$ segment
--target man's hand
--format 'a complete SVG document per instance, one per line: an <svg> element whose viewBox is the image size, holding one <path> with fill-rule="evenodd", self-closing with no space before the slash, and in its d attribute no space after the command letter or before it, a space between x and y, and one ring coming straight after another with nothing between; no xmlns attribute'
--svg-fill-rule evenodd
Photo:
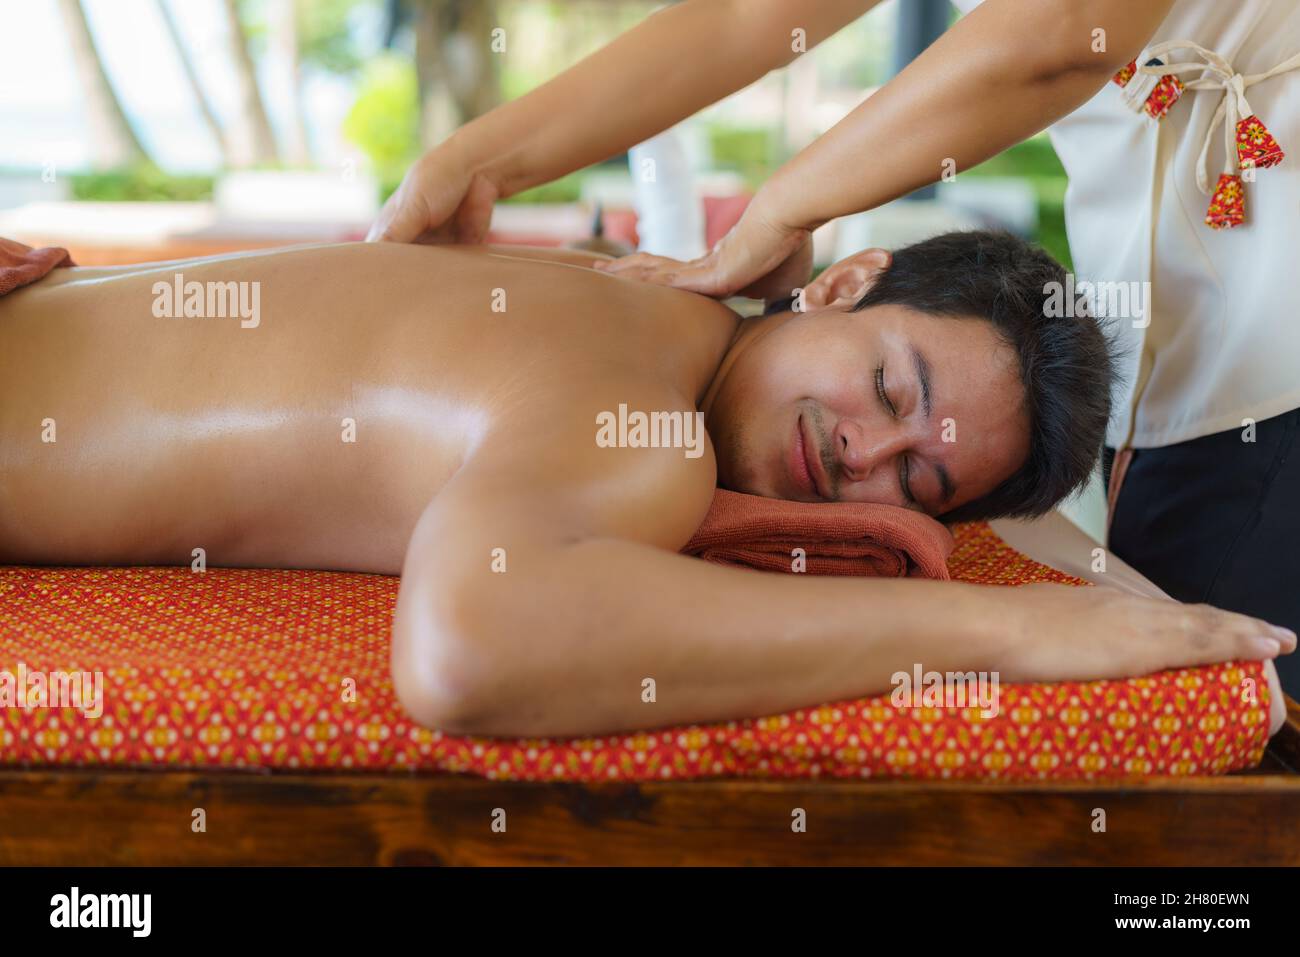
<svg viewBox="0 0 1300 957"><path fill-rule="evenodd" d="M688 262L641 253L598 266L601 270L626 277L661 284L720 298L735 294L757 299L777 299L790 295L794 289L804 286L811 276L813 249L810 230L783 227L755 210L756 198L736 225L704 257Z"/></svg>
<svg viewBox="0 0 1300 957"><path fill-rule="evenodd" d="M1267 660L1295 650L1297 641L1295 633L1254 618L1199 604L1183 604L1138 596L1107 586L1081 588L1050 584L1022 585L1007 595L1008 629L1009 644L1001 661L994 663L1004 682L1083 681L1145 675L1172 668L1184 668L1231 660Z"/></svg>
<svg viewBox="0 0 1300 957"><path fill-rule="evenodd" d="M412 166L399 187L385 204L367 236L367 241L474 244L483 242L489 228L493 206L500 193L496 183L485 174L472 171L449 142L445 145L430 151Z"/></svg>

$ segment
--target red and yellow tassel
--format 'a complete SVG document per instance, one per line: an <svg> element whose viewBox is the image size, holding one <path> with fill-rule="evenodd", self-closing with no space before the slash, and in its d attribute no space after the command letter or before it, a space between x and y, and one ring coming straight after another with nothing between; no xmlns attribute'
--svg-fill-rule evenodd
<svg viewBox="0 0 1300 957"><path fill-rule="evenodd" d="M1277 165L1284 158L1285 154L1271 134L1257 116L1252 115L1243 118L1237 123L1236 142L1239 163L1241 167L1265 168Z"/></svg>
<svg viewBox="0 0 1300 957"><path fill-rule="evenodd" d="M1171 73L1162 76L1145 101L1144 110L1150 116L1158 120L1163 118L1181 95L1184 89L1184 83Z"/></svg>
<svg viewBox="0 0 1300 957"><path fill-rule="evenodd" d="M1219 178L1205 218L1205 224L1214 229L1232 228L1244 224L1244 187L1240 175L1228 173L1222 173Z"/></svg>

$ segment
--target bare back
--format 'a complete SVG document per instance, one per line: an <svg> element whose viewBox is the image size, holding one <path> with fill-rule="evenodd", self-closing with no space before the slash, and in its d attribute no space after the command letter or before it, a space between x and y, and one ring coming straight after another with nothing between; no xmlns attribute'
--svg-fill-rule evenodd
<svg viewBox="0 0 1300 957"><path fill-rule="evenodd" d="M412 529L425 506L477 449L537 436L551 407L571 410L587 389L607 396L610 382L699 402L735 330L735 314L708 299L661 287L634 283L559 260L547 251L512 248L347 244L95 270L59 270L40 283L0 299L0 562L137 564L186 563L200 546L213 564L332 568L397 573ZM161 303L158 283L176 285L181 283L257 283L257 315L183 317L183 303Z"/></svg>

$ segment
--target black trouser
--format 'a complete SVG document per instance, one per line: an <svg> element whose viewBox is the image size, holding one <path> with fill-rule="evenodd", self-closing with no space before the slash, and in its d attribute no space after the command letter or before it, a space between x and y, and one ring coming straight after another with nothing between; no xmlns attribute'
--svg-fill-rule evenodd
<svg viewBox="0 0 1300 957"><path fill-rule="evenodd" d="M1300 437L1300 409L1256 423L1254 442L1243 441L1244 428L1235 429L1160 448L1134 450L1110 527L1109 549L1179 601L1204 603L1250 615L1300 632ZM1300 701L1300 655L1299 651L1275 661L1284 690ZM1103 459L1107 480L1115 452L1108 448Z"/></svg>

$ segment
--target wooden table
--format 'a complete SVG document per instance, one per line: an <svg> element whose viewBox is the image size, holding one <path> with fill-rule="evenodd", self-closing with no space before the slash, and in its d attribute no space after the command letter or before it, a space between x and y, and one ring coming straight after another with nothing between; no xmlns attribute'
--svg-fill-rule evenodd
<svg viewBox="0 0 1300 957"><path fill-rule="evenodd" d="M450 775L345 774L60 770L0 771L0 865L364 865L368 864L801 865L1300 865L1300 706L1288 699L1288 724L1274 737L1259 769L1223 777L1150 778L1103 784L725 780L634 784L518 783ZM794 808L806 811L807 832L795 834L790 825ZM206 833L191 830L196 807L206 814ZM493 832L493 814L505 811L506 832ZM1093 831L1096 808L1105 811L1106 832Z"/></svg>

